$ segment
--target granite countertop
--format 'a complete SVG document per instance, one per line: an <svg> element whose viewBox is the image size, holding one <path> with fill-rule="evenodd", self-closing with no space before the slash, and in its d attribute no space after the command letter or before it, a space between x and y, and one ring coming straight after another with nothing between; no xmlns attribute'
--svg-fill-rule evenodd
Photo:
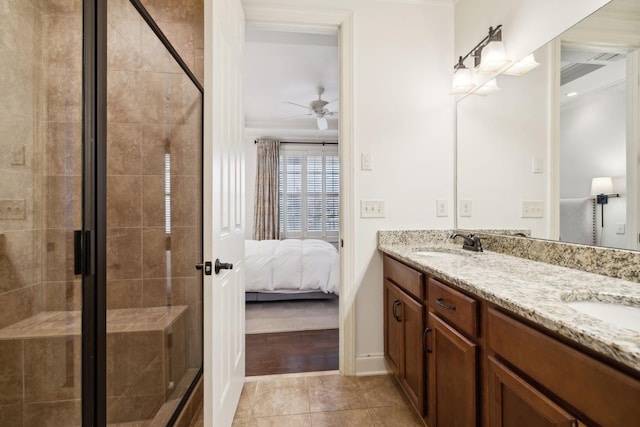
<svg viewBox="0 0 640 427"><path fill-rule="evenodd" d="M570 308L564 301L596 300L601 301L616 301L633 306L640 306L640 285L633 282L578 270L520 258L495 252L474 252L461 249L461 245L445 244L411 245L399 244L379 244L377 249L400 260L413 267L461 288L593 350L609 357L635 370L640 371L640 332L616 326ZM436 251L435 255L418 254L421 251Z"/></svg>

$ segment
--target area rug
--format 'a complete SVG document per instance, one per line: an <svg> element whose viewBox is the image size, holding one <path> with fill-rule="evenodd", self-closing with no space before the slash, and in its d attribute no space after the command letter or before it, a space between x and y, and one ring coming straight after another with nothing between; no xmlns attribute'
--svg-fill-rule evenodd
<svg viewBox="0 0 640 427"><path fill-rule="evenodd" d="M253 334L329 329L338 328L338 299L333 300L301 300L285 301L251 302L246 303L246 334Z"/></svg>

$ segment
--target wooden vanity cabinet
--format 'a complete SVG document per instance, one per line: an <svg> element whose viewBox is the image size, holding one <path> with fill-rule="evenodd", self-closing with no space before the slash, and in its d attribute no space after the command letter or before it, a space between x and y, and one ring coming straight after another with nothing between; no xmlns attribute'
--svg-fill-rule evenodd
<svg viewBox="0 0 640 427"><path fill-rule="evenodd" d="M429 408L432 408L430 421L433 426L476 426L478 422L478 405L480 401L478 397L478 369L479 347L477 340L478 306L477 301L437 280L428 278L428 325L431 330L428 342L428 372Z"/></svg>
<svg viewBox="0 0 640 427"><path fill-rule="evenodd" d="M408 397L429 427L468 427L481 425L486 427L595 426L619 427L640 426L640 373L629 369L488 301L458 289L403 264L385 255L384 260L384 348L386 360Z"/></svg>
<svg viewBox="0 0 640 427"><path fill-rule="evenodd" d="M505 413L515 413L514 405L546 415L555 412L547 423L529 425L577 425L577 419L553 409L549 403L560 406L580 418L585 424L617 427L640 425L640 381L529 325L508 314L494 308L487 308L487 344L490 353L489 368L489 388L488 411L494 418L490 425L507 426L524 424L506 423ZM528 396L538 394L537 398L523 399L519 402L503 399L517 388L530 390ZM511 383L504 380L511 376ZM505 382L511 390L505 388ZM504 397L501 401L495 397Z"/></svg>
<svg viewBox="0 0 640 427"><path fill-rule="evenodd" d="M425 394L425 356L423 338L426 329L425 308L420 295L424 295L424 274L417 271L385 255L384 263L384 353L388 364L407 396L421 416L426 415Z"/></svg>

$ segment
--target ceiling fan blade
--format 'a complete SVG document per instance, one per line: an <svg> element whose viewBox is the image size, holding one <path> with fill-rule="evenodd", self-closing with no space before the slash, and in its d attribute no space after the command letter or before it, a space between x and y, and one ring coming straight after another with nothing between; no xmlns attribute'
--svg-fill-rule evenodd
<svg viewBox="0 0 640 427"><path fill-rule="evenodd" d="M317 126L319 130L324 130L328 129L328 122L326 118L324 117L317 117Z"/></svg>
<svg viewBox="0 0 640 427"><path fill-rule="evenodd" d="M311 108L310 107L295 103L287 101L284 101L284 103L286 103L300 107L305 108L303 109L311 110Z"/></svg>

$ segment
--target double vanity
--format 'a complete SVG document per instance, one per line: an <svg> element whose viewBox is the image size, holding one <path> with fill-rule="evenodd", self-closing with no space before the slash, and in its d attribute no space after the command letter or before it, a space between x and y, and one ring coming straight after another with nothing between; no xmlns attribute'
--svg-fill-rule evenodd
<svg viewBox="0 0 640 427"><path fill-rule="evenodd" d="M610 276L619 271L631 276L635 275L623 261L626 251L583 248L579 246L504 236L485 236L483 252L462 250L462 238L450 240L451 230L429 231L380 231L378 237L378 248L383 254L384 276L384 341L386 361L411 402L429 426L573 426L586 425L619 426L640 425L640 283ZM609 276L561 266L572 262L602 267ZM532 243L543 258L558 254L555 263L532 261Z"/></svg>

